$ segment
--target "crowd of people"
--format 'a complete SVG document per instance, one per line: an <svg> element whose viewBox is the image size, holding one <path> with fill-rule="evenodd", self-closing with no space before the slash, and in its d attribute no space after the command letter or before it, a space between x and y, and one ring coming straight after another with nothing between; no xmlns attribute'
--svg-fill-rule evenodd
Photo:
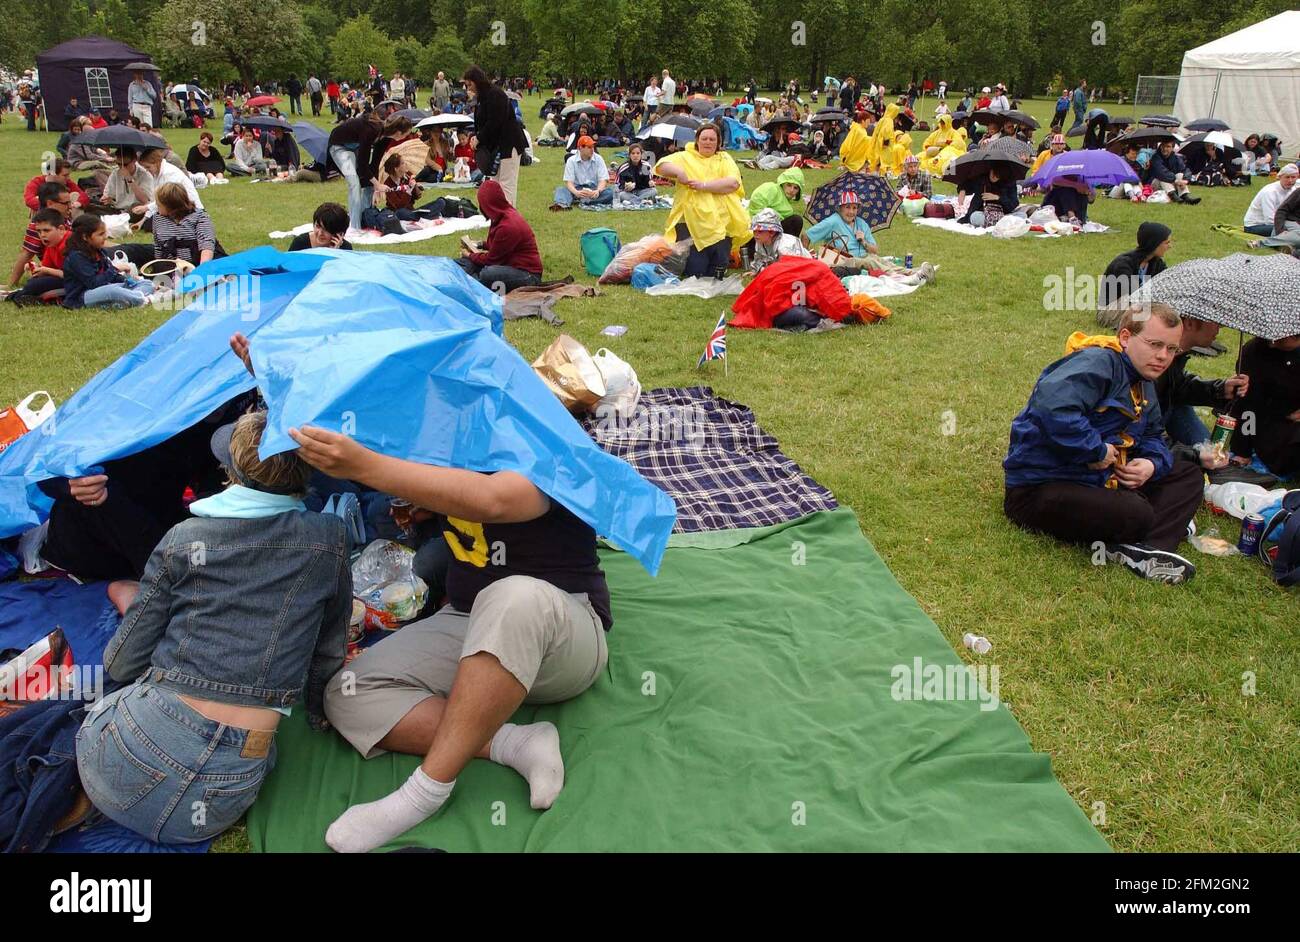
<svg viewBox="0 0 1300 942"><path fill-rule="evenodd" d="M420 765L395 792L341 814L325 835L336 851L373 850L438 811L473 757L507 765L527 779L533 808L549 809L563 786L563 762L555 726L507 722L521 703L556 703L581 695L604 669L613 613L592 530L522 475L433 467L377 454L345 436L309 426L293 431L297 451L259 458L267 413L254 393L236 398L180 435L79 478L47 480L41 488L53 502L42 557L79 578L103 579L124 617L104 656L108 674L122 685L91 714L77 737L78 768L89 797L105 815L154 840L192 842L220 833L247 811L274 762L274 733L289 708L301 702L313 727L332 728L366 759L391 750L423 757ZM315 179L343 178L347 205L323 201L288 250L352 249L348 234L422 219L424 187L466 172L489 228L484 244L464 246L457 264L467 275L502 293L543 283L542 249L518 202L518 176L533 143L566 149L551 208L644 206L672 187L663 237L685 249L682 277L721 278L738 265L758 279L795 257L838 279L868 273L932 282L933 265L903 266L885 256L850 187L817 222L805 226L806 168L831 164L882 176L904 198L932 199L936 180L960 155L1012 140L1034 157L1029 125L973 114L1015 110L1004 85L972 90L949 112L947 82L937 83L935 126L913 154L911 132L922 87L914 83L895 97L881 84L848 76L811 89L843 115L821 123L793 80L774 103L752 81L716 120L700 120L680 139L639 138L640 132L686 107L691 90L722 86L676 80L665 68L635 94L611 81L584 88L616 106L599 115L564 116L553 106L535 143L517 115L518 95L542 92L530 78L499 83L472 65L454 88L440 71L429 93L433 112L472 117L472 129L417 128L403 112L417 101L417 83L399 73L359 88L313 75L284 82L291 113L336 114ZM1193 408L1246 402L1261 418L1251 449L1277 475L1300 473L1300 337L1248 343L1239 374L1211 383L1187 371L1191 351L1213 345L1218 327L1159 304L1130 305L1129 293L1164 270L1173 230L1150 220L1106 271L1101 307L1114 316L1115 335L1072 338L1068 354L1045 368L1010 431L1003 512L1015 525L1079 544L1102 544L1106 558L1158 582L1184 583L1196 569L1178 550L1202 498L1203 475L1228 465ZM166 296L142 270L155 261L197 267L225 253L198 191L232 176L302 172L291 134L252 125L236 101L266 90L227 87L221 135L205 129L182 160L141 114L156 103L142 92L118 119L158 142L106 151L79 139L105 118L76 112L56 158L25 185L31 219L9 280L14 303L136 307ZM357 494L373 528L389 527L395 503L413 506L420 572L432 590L425 615L344 665L345 639L353 610L348 538L341 518L318 512L329 495ZM1300 171L1260 136L1237 165L1207 147L1185 162L1168 140L1146 155L1142 182L1191 204L1188 187L1269 173L1245 217L1250 232L1270 236L1300 229ZM1023 209L1023 177L992 168L960 184L966 224L988 226ZM780 172L748 193L728 145L727 118L772 131L756 165ZM1066 152L1065 121L1090 128L1086 82L1063 96L1031 170ZM1042 197L1061 219L1085 223L1096 194L1086 181L1054 180ZM188 812L199 767L237 785L198 825ZM194 92L164 88L176 119L199 127L216 116L194 84ZM773 317L778 329L815 329L823 314L803 300ZM145 794L133 783L145 751L163 748L169 758ZM153 241L113 244L107 221L121 217ZM231 350L253 372L249 340L236 333ZM610 168L600 148L627 148L626 159ZM188 553L196 540L211 549L201 564ZM1100 125L1085 146L1114 143Z"/></svg>

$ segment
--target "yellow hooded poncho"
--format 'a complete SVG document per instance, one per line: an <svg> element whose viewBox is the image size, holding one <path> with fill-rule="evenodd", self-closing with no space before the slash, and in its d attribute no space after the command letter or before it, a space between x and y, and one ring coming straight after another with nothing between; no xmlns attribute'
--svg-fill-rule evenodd
<svg viewBox="0 0 1300 942"><path fill-rule="evenodd" d="M925 140L922 145L921 154L922 159L931 159L937 156L940 151L951 143L955 135L952 125L951 115L945 114L938 117L939 125Z"/></svg>
<svg viewBox="0 0 1300 942"><path fill-rule="evenodd" d="M678 183L673 194L673 206L667 220L665 237L671 242L676 240L675 227L684 221L697 248L704 249L729 236L737 247L751 239L750 218L740 202L745 195L743 184L734 192L726 194L706 193ZM741 181L741 173L730 155L720 150L707 159L698 153L695 142L690 142L684 150L665 156L655 166L675 165L683 169L690 178L706 182L731 177Z"/></svg>
<svg viewBox="0 0 1300 942"><path fill-rule="evenodd" d="M854 172L862 171L863 167L872 161L874 150L873 146L874 140L857 120L851 123L849 131L840 147L840 154L842 161L847 168Z"/></svg>
<svg viewBox="0 0 1300 942"><path fill-rule="evenodd" d="M922 166L933 175L940 176L945 173L949 163L966 152L968 147L968 140L965 128L956 128L953 132L953 140L941 150L937 156L922 160Z"/></svg>
<svg viewBox="0 0 1300 942"><path fill-rule="evenodd" d="M896 131L887 156L881 159L881 163L885 173L894 176L902 175L904 168L904 162L911 153L910 147L911 139L908 132Z"/></svg>
<svg viewBox="0 0 1300 942"><path fill-rule="evenodd" d="M890 159L890 150L894 141L894 120L901 110L897 104L891 104L886 107L885 115L877 122L872 139L871 171L875 173L883 173Z"/></svg>

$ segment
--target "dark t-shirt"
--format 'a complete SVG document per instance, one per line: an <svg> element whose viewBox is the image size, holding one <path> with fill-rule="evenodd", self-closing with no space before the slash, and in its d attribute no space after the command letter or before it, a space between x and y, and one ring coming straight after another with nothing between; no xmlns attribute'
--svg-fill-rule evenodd
<svg viewBox="0 0 1300 942"><path fill-rule="evenodd" d="M477 594L493 582L514 575L524 575L543 580L569 593L585 593L607 631L612 625L609 590L598 560L594 530L557 502L552 500L550 511L535 520L509 524L482 524L451 518L446 519L442 532L453 553L447 580L447 593L450 604L459 611L470 613Z"/></svg>
<svg viewBox="0 0 1300 942"><path fill-rule="evenodd" d="M294 237L287 249L289 251L298 251L312 248L310 240L310 233L303 233ZM339 247L340 249L351 250L354 246L344 238Z"/></svg>

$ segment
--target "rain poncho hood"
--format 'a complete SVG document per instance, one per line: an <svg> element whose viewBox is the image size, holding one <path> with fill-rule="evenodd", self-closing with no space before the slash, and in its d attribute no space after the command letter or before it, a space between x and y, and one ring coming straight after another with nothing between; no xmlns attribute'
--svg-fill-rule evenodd
<svg viewBox="0 0 1300 942"><path fill-rule="evenodd" d="M803 171L794 167L783 170L776 180L764 183L755 188L749 200L748 211L752 216L764 209L773 209L783 218L797 214L797 209L786 195L783 186L787 184L793 184L799 187L801 196L805 185Z"/></svg>
<svg viewBox="0 0 1300 942"><path fill-rule="evenodd" d="M671 241L676 241L675 229L678 222L684 222L695 245L700 248L707 248L730 236L737 245L750 240L749 216L740 202L745 195L743 181L738 189L728 194L716 194L699 191L679 184L674 190L673 207L669 214L664 235ZM732 157L721 150L707 158L699 154L695 142L690 142L685 149L666 156L656 166L679 165L692 179L711 181L730 177L742 181L741 173Z"/></svg>
<svg viewBox="0 0 1300 942"><path fill-rule="evenodd" d="M478 195L480 211L491 223L495 223L505 216L513 209L506 196L503 189L495 179L487 179L479 186Z"/></svg>
<svg viewBox="0 0 1300 942"><path fill-rule="evenodd" d="M421 463L488 472L512 469L655 572L676 516L671 498L639 476L631 466L597 447L521 356L502 337L501 299L446 258L327 250L281 253L267 246L217 260L192 271L185 284L210 284L205 293L101 372L61 406L39 434L24 435L0 456L0 537L21 532L45 517L51 504L36 485L45 479L83 475L94 465L141 451L183 431L256 384L267 402L268 420L259 451L263 458L296 447L287 430L305 423L343 432L380 453ZM256 381L229 350L228 338L237 330L249 335ZM236 281L213 285L210 280L222 274L244 275Z"/></svg>
<svg viewBox="0 0 1300 942"><path fill-rule="evenodd" d="M890 150L894 141L894 120L900 112L900 107L896 104L891 104L886 107L885 114L877 123L872 136L872 156L873 162L872 169L876 172L883 172L890 158Z"/></svg>
<svg viewBox="0 0 1300 942"><path fill-rule="evenodd" d="M853 121L840 148L840 154L842 161L847 168L855 172L862 171L872 161L874 140L858 121Z"/></svg>

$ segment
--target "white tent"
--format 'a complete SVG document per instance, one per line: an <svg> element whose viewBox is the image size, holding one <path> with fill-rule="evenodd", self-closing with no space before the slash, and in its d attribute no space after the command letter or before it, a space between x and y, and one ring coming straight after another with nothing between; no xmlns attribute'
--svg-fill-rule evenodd
<svg viewBox="0 0 1300 942"><path fill-rule="evenodd" d="M1300 12L1293 9L1186 52L1173 113L1184 122L1212 116L1228 122L1235 136L1244 139L1248 133L1274 132L1280 137L1285 155L1300 151Z"/></svg>

